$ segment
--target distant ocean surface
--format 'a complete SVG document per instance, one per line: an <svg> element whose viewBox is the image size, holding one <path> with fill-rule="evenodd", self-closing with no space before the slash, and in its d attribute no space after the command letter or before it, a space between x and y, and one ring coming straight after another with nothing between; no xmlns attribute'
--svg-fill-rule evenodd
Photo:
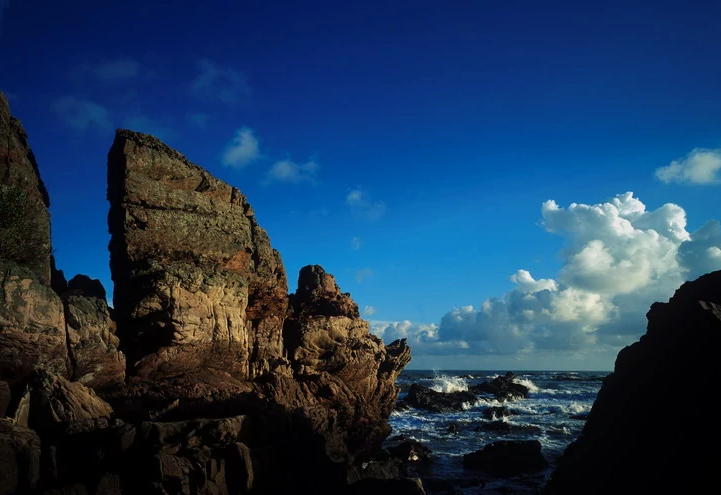
<svg viewBox="0 0 721 495"><path fill-rule="evenodd" d="M461 485L469 484L472 479L483 478L486 483L484 488L473 486L462 489L461 493L474 494L491 493L495 487L505 486L521 492L534 493L545 480L567 446L579 435L603 381L610 371L513 371L517 377L515 381L528 387L530 391L528 398L503 403L492 399L480 399L463 411L450 413L433 413L413 408L393 412L389 421L393 430L389 438L400 435L419 441L432 450L434 455L433 463L418 470L422 477L459 481ZM530 440L541 441L543 455L552 466L547 471L533 476L510 480L495 480L463 468L462 455L482 449L486 445L498 440ZM399 400L403 399L411 385L415 383L443 392L467 390L469 386L488 381L507 372L500 371L457 370L453 371L404 370L395 382L400 388ZM512 415L497 419L510 423L510 432L475 430L492 420L484 418L483 411L489 407L502 405L509 409ZM452 434L448 428L458 431Z"/></svg>

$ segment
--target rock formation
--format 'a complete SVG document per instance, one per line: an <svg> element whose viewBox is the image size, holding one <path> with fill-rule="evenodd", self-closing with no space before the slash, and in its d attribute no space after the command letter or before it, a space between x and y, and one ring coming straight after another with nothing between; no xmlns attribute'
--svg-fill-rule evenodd
<svg viewBox="0 0 721 495"><path fill-rule="evenodd" d="M4 207L13 198L40 198L31 214L41 227L12 238L28 244L42 238L42 259L0 258L0 410L0 432L1 494L21 492L40 493L337 493L349 490L362 494L367 486L391 488L381 480L368 483L365 479L392 476L394 471L363 470L361 462L378 449L390 430L387 421L397 399L396 378L411 357L404 340L385 346L361 318L356 304L319 265L302 268L296 293L289 295L283 264L243 195L151 136L119 130L108 155L108 185L111 270L114 282L114 309L109 309L101 283L81 274L68 282L50 254L49 203L25 134L2 100L3 129L8 142L1 186L15 194L2 197ZM419 484L399 482L415 493L423 493Z"/></svg>
<svg viewBox="0 0 721 495"><path fill-rule="evenodd" d="M6 215L0 218L0 362L0 381L6 382L10 398L5 410L14 408L35 370L45 371L98 388L116 387L124 381L125 367L124 357L117 349L118 342L114 334L115 329L99 281L92 281L87 277L77 277L67 286L61 273L55 269L50 247L49 199L34 156L28 144L28 137L19 121L12 116L4 96L0 93L0 209ZM16 250L3 249L9 242ZM19 207L23 216L15 219ZM21 256L17 253L31 253L33 256Z"/></svg>
<svg viewBox="0 0 721 495"><path fill-rule="evenodd" d="M287 309L287 281L279 253L271 247L267 234L257 223L252 209L238 189L218 180L174 150L149 135L120 130L108 155L108 185L111 268L114 285L114 305L119 335L134 375L155 384L170 377L189 395L201 396L209 391L204 385L213 380L242 392L242 382L252 380L279 368L283 363L282 328Z"/></svg>
<svg viewBox="0 0 721 495"><path fill-rule="evenodd" d="M673 417L674 402L709 398L721 377L721 369L718 364L718 350L721 346L721 270L682 285L667 303L654 303L647 315L648 323L647 331L639 341L619 351L614 370L604 381L581 435L566 450L545 489L545 495L608 494L704 493L716 484L716 469L721 458L716 448L721 440L721 430L713 417L697 416L691 422Z"/></svg>
<svg viewBox="0 0 721 495"><path fill-rule="evenodd" d="M43 285L49 285L51 274L51 252L50 217L48 209L50 203L48 194L44 184L40 177L35 157L28 143L28 137L19 120L12 116L7 100L0 91L0 192L4 199L13 199L12 211L3 211L0 215L0 230L4 235L0 235L0 258L19 262L32 270ZM5 225L13 214L19 214L22 221L20 230L14 230L15 225Z"/></svg>
<svg viewBox="0 0 721 495"><path fill-rule="evenodd" d="M193 417L241 414L252 418L262 414L269 429L287 432L281 435L265 435L249 445L254 459L263 465L269 462L263 450L295 452L304 459L287 460L298 465L284 468L296 471L300 464L315 477L307 459L337 472L340 480L357 457L378 447L390 431L387 421L397 398L396 377L410 359L410 351L403 340L387 346L369 332L369 324L361 318L356 304L319 265L302 268L296 293L289 296L286 277L279 253L271 247L267 234L257 223L251 207L239 190L219 180L152 136L119 129L108 157L108 184L110 244L116 320L121 347L129 358L128 396L116 400L117 407L146 411L151 417L185 420ZM303 454L297 441L288 443L289 428L304 441Z"/></svg>

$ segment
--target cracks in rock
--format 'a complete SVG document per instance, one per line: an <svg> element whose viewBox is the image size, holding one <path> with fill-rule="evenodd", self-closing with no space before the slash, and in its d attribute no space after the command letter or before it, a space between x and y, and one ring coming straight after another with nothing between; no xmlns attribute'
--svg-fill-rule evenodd
<svg viewBox="0 0 721 495"><path fill-rule="evenodd" d="M68 359L69 377L71 381L75 381L77 378L78 364L72 348L72 342L71 344L69 325L66 315L68 309L65 303L63 303L63 318L65 329L65 336Z"/></svg>

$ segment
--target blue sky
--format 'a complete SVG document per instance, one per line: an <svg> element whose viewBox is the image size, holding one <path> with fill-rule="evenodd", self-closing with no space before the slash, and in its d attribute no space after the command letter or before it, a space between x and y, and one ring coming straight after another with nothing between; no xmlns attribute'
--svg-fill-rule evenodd
<svg viewBox="0 0 721 495"><path fill-rule="evenodd" d="M525 369L611 369L618 350L645 332L645 314L651 301L668 299L680 282L721 267L719 184L721 174L721 5L717 2L488 2L484 1L252 2L127 2L0 0L0 88L25 126L51 197L54 246L58 263L68 277L83 272L111 287L107 248L106 155L118 126L154 134L218 177L240 188L248 197L273 244L282 254L293 291L299 268L320 263L359 304L375 333L387 340L407 336L413 349L412 368Z"/></svg>

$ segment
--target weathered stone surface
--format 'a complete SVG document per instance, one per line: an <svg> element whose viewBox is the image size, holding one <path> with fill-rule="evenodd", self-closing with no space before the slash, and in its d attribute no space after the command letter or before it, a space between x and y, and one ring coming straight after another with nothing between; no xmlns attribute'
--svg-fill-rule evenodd
<svg viewBox="0 0 721 495"><path fill-rule="evenodd" d="M701 420L693 427L670 420L669 403L674 397L691 398L707 398L721 380L721 369L718 365L718 350L721 346L721 271L716 271L682 285L667 303L654 303L647 315L649 328L639 341L621 350L617 356L614 372L606 377L579 438L567 448L544 491L545 495L600 494L702 493L717 485L718 452L714 449L721 443L721 430L714 421Z"/></svg>
<svg viewBox="0 0 721 495"><path fill-rule="evenodd" d="M93 280L84 276L76 276L69 282L66 290L62 295L65 316L70 359L73 365L72 379L99 390L120 386L125 381L125 355L119 351L119 338L115 335L116 326L111 316L105 297L105 290L97 279Z"/></svg>
<svg viewBox="0 0 721 495"><path fill-rule="evenodd" d="M11 262L0 260L0 378L8 382L13 390L17 384L21 387L36 367L69 377L71 367L68 356L63 306L57 294L48 286L40 282L35 272Z"/></svg>
<svg viewBox="0 0 721 495"><path fill-rule="evenodd" d="M41 442L37 434L31 429L17 425L12 420L0 419L0 495L11 495L29 493L36 487L40 476Z"/></svg>
<svg viewBox="0 0 721 495"><path fill-rule="evenodd" d="M71 382L61 376L42 371L37 371L26 392L26 396L29 396L29 410L27 416L27 425L37 431L42 431L54 425L94 419L110 417L113 413L111 406L97 396L93 390L78 382Z"/></svg>
<svg viewBox="0 0 721 495"><path fill-rule="evenodd" d="M22 240L24 245L19 246L21 255L25 258L23 264L35 272L41 284L49 286L51 274L51 244L49 206L50 202L46 188L40 177L37 163L34 155L28 144L28 137L19 120L12 116L6 97L0 91L0 188L14 188L25 194L25 212L26 238Z"/></svg>
<svg viewBox="0 0 721 495"><path fill-rule="evenodd" d="M150 380L200 369L219 370L241 380L253 379L275 369L283 355L281 330L287 307L287 282L279 253L271 247L267 234L257 223L252 209L239 190L217 179L153 137L119 129L108 157L108 185L111 267L114 284L114 304L120 338L136 375Z"/></svg>

